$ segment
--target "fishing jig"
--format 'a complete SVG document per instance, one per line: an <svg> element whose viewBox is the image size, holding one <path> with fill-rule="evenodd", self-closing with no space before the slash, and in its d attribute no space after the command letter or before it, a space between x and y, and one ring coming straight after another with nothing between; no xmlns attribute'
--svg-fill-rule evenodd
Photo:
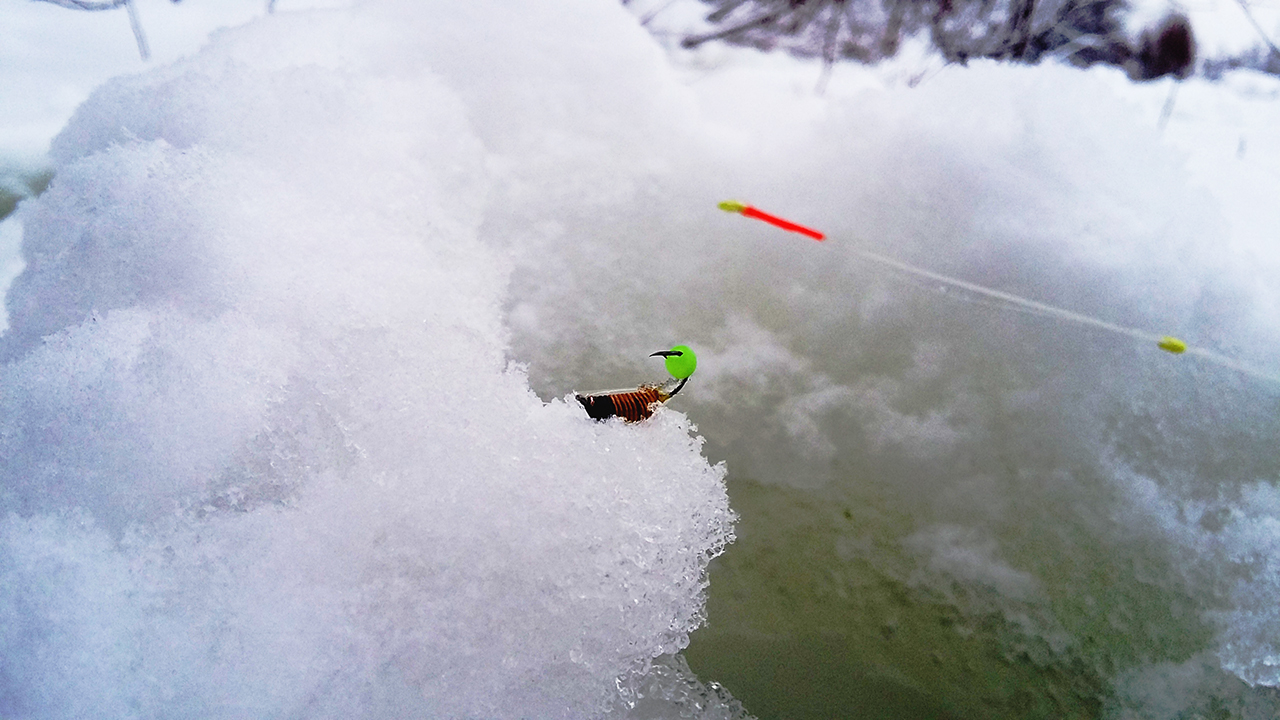
<svg viewBox="0 0 1280 720"><path fill-rule="evenodd" d="M681 390L696 367L696 356L688 346L678 345L669 350L652 353L650 357L663 356L667 371L673 376L661 384L644 384L635 389L625 389L575 394L576 399L582 404L589 417L601 421L618 415L628 422L637 422L651 417L656 407L670 399Z"/></svg>

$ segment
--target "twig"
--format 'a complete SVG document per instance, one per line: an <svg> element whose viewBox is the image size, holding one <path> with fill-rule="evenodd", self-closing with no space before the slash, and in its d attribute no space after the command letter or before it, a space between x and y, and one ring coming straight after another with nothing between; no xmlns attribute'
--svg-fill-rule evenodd
<svg viewBox="0 0 1280 720"><path fill-rule="evenodd" d="M665 4L655 10L650 11L640 19L640 23L642 26L646 26L656 18L656 16L662 13L674 4L677 0L669 0Z"/></svg>
<svg viewBox="0 0 1280 720"><path fill-rule="evenodd" d="M125 3L129 16L131 27L135 36L142 61L147 61L150 55L149 48L133 0L126 0Z"/></svg>
<svg viewBox="0 0 1280 720"><path fill-rule="evenodd" d="M87 0L37 0L70 9L74 9L92 11L97 11L114 9L127 4L129 0L103 0L99 1Z"/></svg>
<svg viewBox="0 0 1280 720"><path fill-rule="evenodd" d="M141 59L145 61L149 59L150 54L148 44L139 19L133 0L37 0L69 9L89 11L102 11L111 10L124 6L128 11L131 27L137 43Z"/></svg>
<svg viewBox="0 0 1280 720"><path fill-rule="evenodd" d="M1172 82L1169 93L1164 104L1158 123L1158 128L1162 133L1172 115L1176 101L1177 91L1181 83L1175 79Z"/></svg>
<svg viewBox="0 0 1280 720"><path fill-rule="evenodd" d="M815 89L816 94L820 96L824 95L834 66L836 50L836 42L840 26L840 17L834 10L829 21L826 34L824 39L822 57L822 71Z"/></svg>
<svg viewBox="0 0 1280 720"><path fill-rule="evenodd" d="M1280 49L1269 37L1253 15L1246 1L1247 0L1236 0L1242 8L1247 18L1255 28L1274 54L1280 57Z"/></svg>

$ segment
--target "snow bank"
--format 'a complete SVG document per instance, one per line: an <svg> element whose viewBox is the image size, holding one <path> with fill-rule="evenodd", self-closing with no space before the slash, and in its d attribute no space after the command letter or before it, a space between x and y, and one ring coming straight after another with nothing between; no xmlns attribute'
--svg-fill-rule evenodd
<svg viewBox="0 0 1280 720"><path fill-rule="evenodd" d="M511 263L480 239L490 185L503 167L536 165L572 143L588 144L627 107L642 108L658 85L655 74L617 77L613 66L657 67L657 52L619 7L584 1L535 18L474 2L424 10L411 3L370 3L356 10L274 17L221 35L198 57L145 75L112 81L83 105L52 147L58 177L42 198L23 207L25 268L8 293L10 328L0 341L0 619L0 713L7 717L588 717L657 693L676 706L706 690L677 664L664 666L660 694L644 676L653 657L679 652L701 620L707 562L733 538L721 467L707 464L683 414L666 410L642 426L591 423L573 402L538 400L519 366L508 365L501 308ZM531 77L557 77L606 49L613 97L596 97L575 82L528 92ZM655 350L679 339L650 337Z"/></svg>

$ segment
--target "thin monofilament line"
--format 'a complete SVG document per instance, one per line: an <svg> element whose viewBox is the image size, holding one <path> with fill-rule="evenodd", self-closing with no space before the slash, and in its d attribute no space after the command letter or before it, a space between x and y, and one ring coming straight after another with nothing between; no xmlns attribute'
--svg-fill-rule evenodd
<svg viewBox="0 0 1280 720"><path fill-rule="evenodd" d="M1280 384L1280 375L1270 373L1252 367L1232 358L1213 351L1197 347L1187 347L1186 354L1195 356L1255 378L1269 381Z"/></svg>
<svg viewBox="0 0 1280 720"><path fill-rule="evenodd" d="M851 246L851 251L856 255L907 274L930 280L1003 302L1013 309L1094 327L1125 336L1156 343L1157 347L1175 354L1189 353L1203 359L1255 378L1280 384L1280 375L1260 370L1213 351L1197 348L1188 348L1184 342L1176 338L1122 325L1025 298L1016 295L924 269L881 254ZM759 210L742 201L728 200L717 204L721 210L764 221L788 231L801 233L821 242L825 237L823 233Z"/></svg>
<svg viewBox="0 0 1280 720"><path fill-rule="evenodd" d="M852 252L860 257L889 267L905 273L955 287L1032 311L1036 314L1098 328L1115 333L1159 344L1165 337L1159 334L1129 327L1025 298L1005 292L917 267L884 255L866 250L852 248ZM1189 346L1184 352L1207 361L1229 368L1252 377L1280 384L1280 376L1251 367L1234 359L1209 350Z"/></svg>
<svg viewBox="0 0 1280 720"><path fill-rule="evenodd" d="M1163 336L1138 329L1126 327L1100 319L1067 310L959 279L916 267L896 259L866 250L854 249L854 253L862 257L891 267L906 273L922 277L1022 307L1034 310L1039 314L1097 327L1113 332L1152 342L1159 342Z"/></svg>

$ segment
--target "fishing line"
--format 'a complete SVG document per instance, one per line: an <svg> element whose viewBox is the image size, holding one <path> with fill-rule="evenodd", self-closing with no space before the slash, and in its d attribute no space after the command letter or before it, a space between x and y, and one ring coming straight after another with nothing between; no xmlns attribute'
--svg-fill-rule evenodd
<svg viewBox="0 0 1280 720"><path fill-rule="evenodd" d="M948 299L986 308L1040 318L1052 318L1056 316L1039 310L1021 306L964 291L958 292L948 292L957 289L931 279L927 280L895 267L890 267L888 276L905 285L929 292L945 295Z"/></svg>
<svg viewBox="0 0 1280 720"><path fill-rule="evenodd" d="M1093 327L1140 340L1155 343L1160 347L1176 354L1188 354L1232 369L1255 378L1280 383L1280 376L1257 369L1216 352L1197 347L1188 347L1184 344L1170 345L1174 338L1122 325L1025 298L1016 295L924 269L872 251L850 247L850 252L859 257L888 267L903 273L926 279L997 300L1019 309L1024 309L1036 315Z"/></svg>
<svg viewBox="0 0 1280 720"><path fill-rule="evenodd" d="M1176 338L1122 325L1026 298L928 270L851 244L847 246L854 255L903 273L959 289L1004 303L1006 307L1036 315L1092 327L1155 344L1162 350L1178 355L1186 353L1255 378L1280 384L1280 375L1261 370L1216 352L1196 347L1188 347L1186 343ZM718 207L722 210L765 222L787 231L804 235L821 242L827 237L821 232L759 210L741 201L730 200L719 203Z"/></svg>
<svg viewBox="0 0 1280 720"><path fill-rule="evenodd" d="M959 279L917 267L881 254L852 247L851 252L860 257L892 268L902 272L1004 302L1010 305L1031 310L1036 314L1100 328L1146 341L1161 343L1163 336L1137 329L1123 326L1090 316L1081 314Z"/></svg>

